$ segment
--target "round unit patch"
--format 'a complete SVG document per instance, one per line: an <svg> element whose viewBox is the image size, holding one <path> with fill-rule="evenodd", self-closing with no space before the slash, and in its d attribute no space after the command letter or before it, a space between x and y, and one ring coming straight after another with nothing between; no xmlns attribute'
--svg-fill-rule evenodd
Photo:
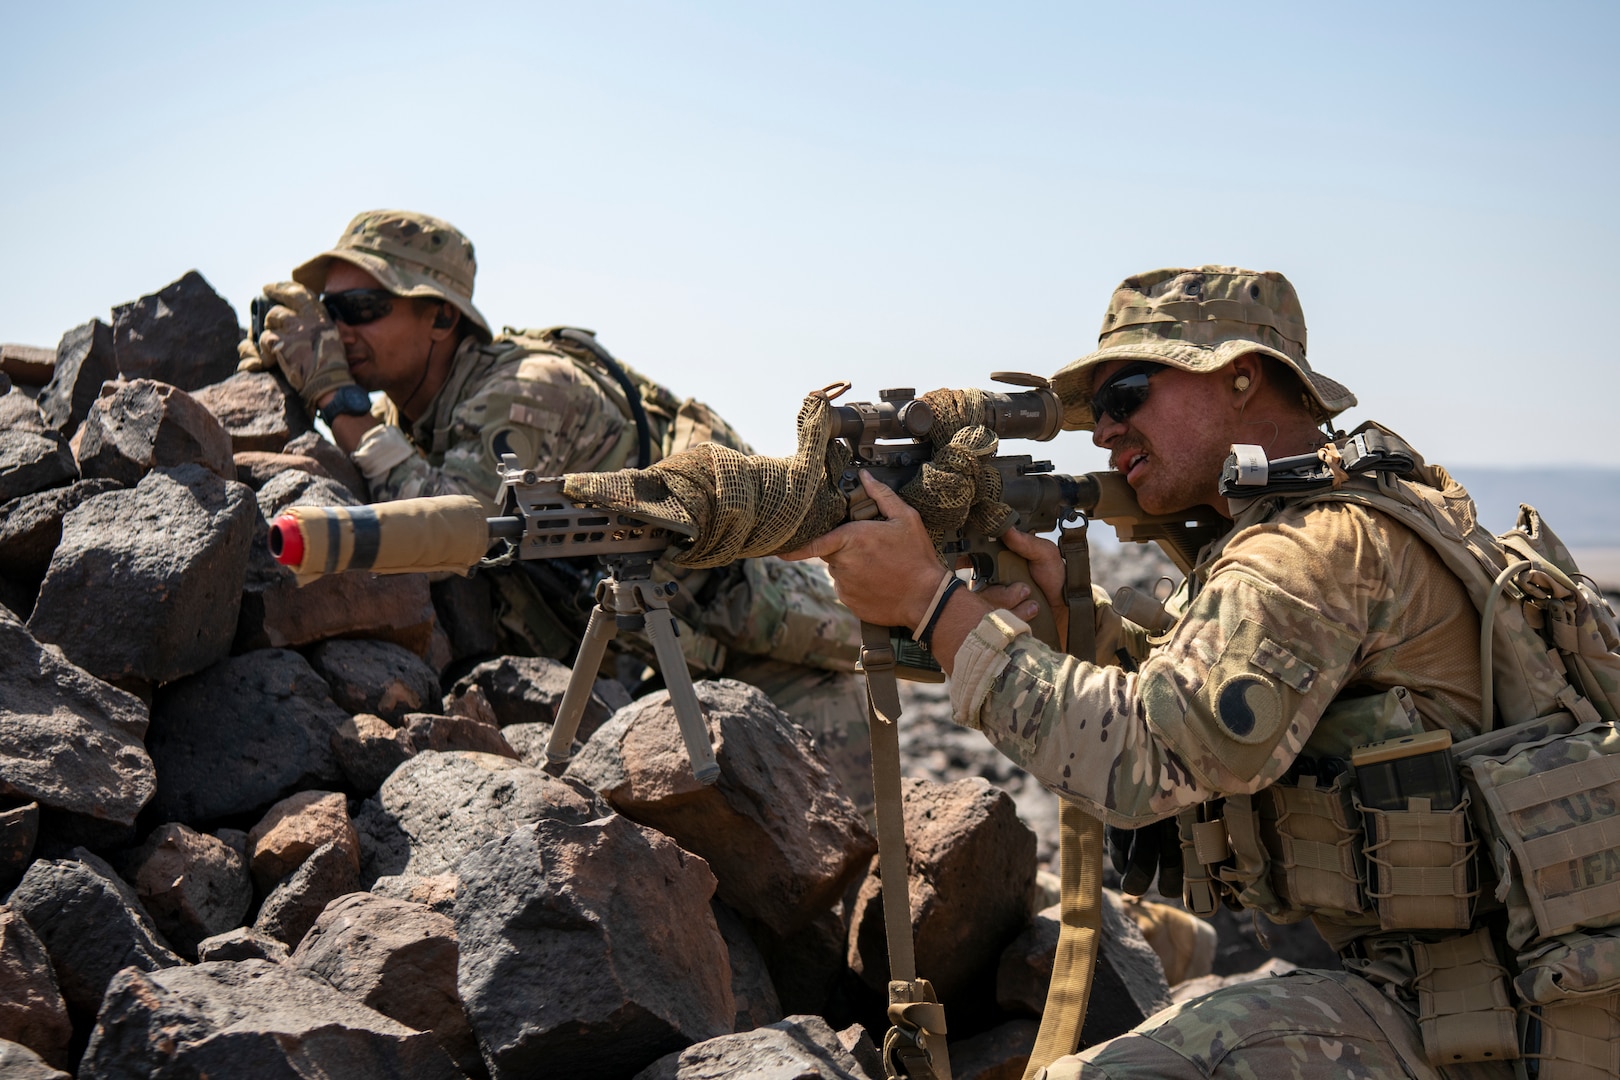
<svg viewBox="0 0 1620 1080"><path fill-rule="evenodd" d="M1223 682L1215 692L1216 718L1226 733L1241 743L1256 744L1268 741L1279 728L1282 718L1281 700L1277 689L1268 681L1251 673L1244 672L1234 675Z"/></svg>

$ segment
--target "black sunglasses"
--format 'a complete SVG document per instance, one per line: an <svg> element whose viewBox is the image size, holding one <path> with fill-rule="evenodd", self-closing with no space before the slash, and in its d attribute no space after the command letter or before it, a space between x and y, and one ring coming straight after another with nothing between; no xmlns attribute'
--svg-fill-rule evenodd
<svg viewBox="0 0 1620 1080"><path fill-rule="evenodd" d="M391 312L394 295L385 289L352 289L333 293L323 293L319 299L333 320L353 327L373 322L386 316Z"/></svg>
<svg viewBox="0 0 1620 1080"><path fill-rule="evenodd" d="M1105 414L1121 424L1146 402L1150 390L1150 377L1162 369L1164 365L1148 361L1136 361L1116 370L1096 391L1090 401L1094 421Z"/></svg>

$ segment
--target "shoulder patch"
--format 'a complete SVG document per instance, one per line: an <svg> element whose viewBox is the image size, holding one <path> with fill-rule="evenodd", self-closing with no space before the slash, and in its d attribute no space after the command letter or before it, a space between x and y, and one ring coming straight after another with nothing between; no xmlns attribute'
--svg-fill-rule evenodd
<svg viewBox="0 0 1620 1080"><path fill-rule="evenodd" d="M538 448L534 446L528 433L522 429L507 425L497 425L484 433L484 442L486 450L494 461L500 461L503 455L510 453L516 456L520 464L525 467L532 467L538 459Z"/></svg>
<svg viewBox="0 0 1620 1080"><path fill-rule="evenodd" d="M1216 719L1231 737L1241 743L1258 744L1269 742L1279 728L1282 718L1282 703L1276 687L1270 682L1253 673L1241 672L1225 679L1217 688L1214 696Z"/></svg>

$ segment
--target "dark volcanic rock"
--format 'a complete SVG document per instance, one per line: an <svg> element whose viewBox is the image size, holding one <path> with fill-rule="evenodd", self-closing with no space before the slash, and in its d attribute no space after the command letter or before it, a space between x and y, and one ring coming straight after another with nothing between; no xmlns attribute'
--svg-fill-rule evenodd
<svg viewBox="0 0 1620 1080"><path fill-rule="evenodd" d="M948 1047L953 1080L1019 1080L1023 1074L1034 1045L1039 1026L1037 1021L1026 1019L1015 1019L963 1040L953 1040Z"/></svg>
<svg viewBox="0 0 1620 1080"><path fill-rule="evenodd" d="M797 1080L875 1080L848 1049L842 1045L839 1035L818 1015L795 1015L755 1030L720 1036L667 1055L636 1074L633 1080L722 1080L745 1077L768 1077Z"/></svg>
<svg viewBox="0 0 1620 1080"><path fill-rule="evenodd" d="M503 738L502 730L494 725L466 717L413 713L406 716L401 728L415 753L431 750L443 752L452 751L474 751L520 760L520 754Z"/></svg>
<svg viewBox="0 0 1620 1080"><path fill-rule="evenodd" d="M189 959L197 959L197 946L202 940L240 927L252 902L252 888L245 860L240 853L220 839L171 822L152 832L136 849L119 861L119 867L156 925L177 953Z"/></svg>
<svg viewBox="0 0 1620 1080"><path fill-rule="evenodd" d="M9 392L0 395L0 430L30 430L34 431L55 430L47 424L37 402L26 394L14 388Z"/></svg>
<svg viewBox="0 0 1620 1080"><path fill-rule="evenodd" d="M47 384L54 373L55 352L52 348L10 343L0 344L0 371L12 381L22 385L41 387Z"/></svg>
<svg viewBox="0 0 1620 1080"><path fill-rule="evenodd" d="M0 906L0 1039L23 1045L53 1063L65 1064L72 1026L45 947L22 916L8 907ZM0 1065L0 1079L8 1075Z"/></svg>
<svg viewBox="0 0 1620 1080"><path fill-rule="evenodd" d="M334 788L342 779L331 747L332 735L347 717L331 700L326 685L299 654L283 650L265 650L227 659L203 672L160 689L153 704L152 725L147 741L157 771L158 789L153 805L161 820L177 820L196 825L231 816L260 812L298 790Z"/></svg>
<svg viewBox="0 0 1620 1080"><path fill-rule="evenodd" d="M7 1040L0 1039L0 1077L4 1080L72 1080L70 1074L53 1068L30 1048Z"/></svg>
<svg viewBox="0 0 1620 1080"><path fill-rule="evenodd" d="M352 790L364 795L374 793L396 769L416 752L409 733L396 728L377 716L361 713L346 720L332 735L332 747L338 763Z"/></svg>
<svg viewBox="0 0 1620 1080"><path fill-rule="evenodd" d="M289 958L289 950L282 942L251 927L241 927L207 939L199 943L197 950L199 962L248 960L253 959L284 964Z"/></svg>
<svg viewBox="0 0 1620 1080"><path fill-rule="evenodd" d="M53 376L39 395L38 406L48 424L65 436L71 437L88 414L92 405L99 398L102 383L118 378L112 329L98 319L91 321L64 334L58 346Z"/></svg>
<svg viewBox="0 0 1620 1080"><path fill-rule="evenodd" d="M228 434L233 454L250 451L280 452L292 438L310 430L310 421L298 398L278 373L264 372L238 372L223 380L195 391L196 400L215 416Z"/></svg>
<svg viewBox="0 0 1620 1080"><path fill-rule="evenodd" d="M107 384L82 425L77 448L80 471L84 477L112 479L122 486L133 487L152 469L197 463L227 481L236 479L229 437L216 419L191 395L168 384L145 379Z"/></svg>
<svg viewBox="0 0 1620 1080"><path fill-rule="evenodd" d="M331 686L334 701L350 713L368 713L396 722L410 712L433 712L441 696L437 675L418 655L392 642L363 640L335 640L321 643L311 650L309 657L312 666Z"/></svg>
<svg viewBox="0 0 1620 1080"><path fill-rule="evenodd" d="M37 638L58 644L73 661L101 678L137 678L160 684L198 671L226 655L234 633L254 521L254 506L248 489L194 464L149 472L133 490L108 492L86 501L64 516L62 539L54 554L28 625Z"/></svg>
<svg viewBox="0 0 1620 1080"><path fill-rule="evenodd" d="M1090 1046L1127 1031L1170 1003L1169 990L1158 958L1133 920L1124 912L1118 893L1104 890L1099 950L1081 1038ZM1055 905L1042 911L1002 954L996 977L997 1003L1004 1009L1039 1017L1044 1009L1060 928L1060 909Z"/></svg>
<svg viewBox="0 0 1620 1080"><path fill-rule="evenodd" d="M955 997L985 986L1001 952L1029 920L1028 902L1035 875L1035 837L1018 818L1010 796L980 778L968 778L944 786L909 777L903 781L906 844L909 868L909 903L916 945L917 969L927 975L947 1007ZM883 881L875 873L863 882L851 912L850 964L874 990L886 987L889 969L882 908Z"/></svg>
<svg viewBox="0 0 1620 1080"><path fill-rule="evenodd" d="M475 572L466 576L452 575L432 584L431 592L439 623L446 636L452 660L487 657L497 652L499 638L493 590L489 575L482 572Z"/></svg>
<svg viewBox="0 0 1620 1080"><path fill-rule="evenodd" d="M316 922L291 958L293 966L318 976L356 1000L414 1029L433 1032L463 1071L480 1072L484 1066L457 992L458 944L453 920L422 905L358 892L331 903Z"/></svg>
<svg viewBox="0 0 1620 1080"><path fill-rule="evenodd" d="M237 345L240 333L235 312L194 269L160 291L114 309L112 335L117 368L126 378L152 378L186 390L198 389L231 376L238 364Z"/></svg>
<svg viewBox="0 0 1620 1080"><path fill-rule="evenodd" d="M146 972L184 963L167 947L130 887L103 861L84 849L76 849L74 859L36 861L7 899L8 906L26 920L45 945L66 1003L80 1013L95 1015L109 981L121 968L134 967Z"/></svg>
<svg viewBox="0 0 1620 1080"><path fill-rule="evenodd" d="M119 487L112 480L90 479L20 497L0 507L0 573L42 578L61 537L63 517L85 500Z"/></svg>
<svg viewBox="0 0 1620 1080"><path fill-rule="evenodd" d="M369 501L369 489L362 475L347 454L316 431L310 430L291 439L284 448L284 452L316 460L328 476L337 481L362 502Z"/></svg>
<svg viewBox="0 0 1620 1080"><path fill-rule="evenodd" d="M328 843L334 843L347 854L357 875L360 867L359 839L348 815L346 798L339 792L303 791L273 805L248 834L248 855L252 879L260 892L267 893L297 869L314 851Z"/></svg>
<svg viewBox="0 0 1620 1080"><path fill-rule="evenodd" d="M549 818L577 825L612 814L607 804L582 784L560 779L503 757L469 752L430 753L421 753L398 768L372 799L368 799L353 822L362 840L363 880L369 884L384 875L435 875L451 868L464 854L505 835L521 825Z"/></svg>
<svg viewBox="0 0 1620 1080"><path fill-rule="evenodd" d="M155 790L155 770L142 741L148 726L148 710L137 698L94 678L65 659L58 648L40 645L14 617L0 608L0 797L35 800L43 807L93 821L128 827Z"/></svg>
<svg viewBox="0 0 1620 1080"><path fill-rule="evenodd" d="M49 429L38 431L21 428L0 430L0 503L65 485L79 478L78 467L66 440L56 431Z"/></svg>
<svg viewBox="0 0 1620 1080"><path fill-rule="evenodd" d="M549 658L504 656L479 664L457 682L451 692L453 698L476 685L493 708L501 727L519 723L552 723L571 676L571 667ZM575 738L585 742L619 708L630 703L629 696L620 684L598 678L587 703Z"/></svg>
<svg viewBox="0 0 1620 1080"><path fill-rule="evenodd" d="M292 875L278 885L263 902L254 924L255 929L293 948L297 945L329 904L340 897L360 890L358 869L352 852L344 849L336 843L327 843L310 854Z"/></svg>
<svg viewBox="0 0 1620 1080"><path fill-rule="evenodd" d="M157 973L124 971L113 981L79 1072L79 1080L145 1080L156 1076L181 1078L228 1077L252 1078L341 1077L345 1080L452 1080L458 1073L431 1033L415 1031L345 996L320 980L286 966L247 960L238 962L214 962Z"/></svg>
<svg viewBox="0 0 1620 1080"><path fill-rule="evenodd" d="M696 781L667 692L650 695L617 712L583 748L566 773L599 791L621 813L674 837L684 848L706 858L719 880L720 898L742 915L762 921L779 935L794 930L837 901L849 880L865 868L876 843L807 732L795 725L757 689L731 680L699 682L696 687L721 772L718 782L706 786ZM1029 874L1034 872L1031 847Z"/></svg>
<svg viewBox="0 0 1620 1080"><path fill-rule="evenodd" d="M722 902L715 900L710 903L717 926L727 946L731 972L731 987L736 1010L733 1031L745 1031L764 1026L782 1019L783 1011L767 965L744 920Z"/></svg>
<svg viewBox="0 0 1620 1080"><path fill-rule="evenodd" d="M726 950L708 906L715 880L705 864L662 835L617 816L578 825L549 820L526 826L465 856L456 867L461 884L454 911L461 951L458 986L494 1080L537 1075L622 1075L684 1045L728 1033L734 1016Z"/></svg>

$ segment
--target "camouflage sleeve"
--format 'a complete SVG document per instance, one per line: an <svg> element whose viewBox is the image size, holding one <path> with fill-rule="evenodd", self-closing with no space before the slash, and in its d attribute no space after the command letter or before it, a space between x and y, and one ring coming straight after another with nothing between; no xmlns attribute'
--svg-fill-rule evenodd
<svg viewBox="0 0 1620 1080"><path fill-rule="evenodd" d="M956 721L981 730L1008 756L1045 783L1116 825L1139 826L1219 794L1251 792L1277 780L1298 755L1327 706L1345 685L1361 660L1363 643L1383 631L1378 589L1323 561L1342 551L1343 536L1273 529L1248 546L1236 537L1168 642L1132 674L1059 655L1027 635L1027 626L1003 611L986 617L958 651L951 693ZM1353 522L1348 531L1357 544L1377 541Z"/></svg>
<svg viewBox="0 0 1620 1080"><path fill-rule="evenodd" d="M830 577L820 561L787 562L775 557L744 559L728 584L695 609L697 626L734 652L833 671L854 672L860 649L860 626L853 614L838 601Z"/></svg>
<svg viewBox="0 0 1620 1080"><path fill-rule="evenodd" d="M420 452L389 462L376 479L367 474L374 498L379 501L452 494L473 494L493 510L500 483L497 468L501 455L510 452L545 476L597 469L625 440L628 423L598 385L564 357L535 352L496 366L451 409L447 447L438 466ZM355 455L360 462L364 446Z"/></svg>

